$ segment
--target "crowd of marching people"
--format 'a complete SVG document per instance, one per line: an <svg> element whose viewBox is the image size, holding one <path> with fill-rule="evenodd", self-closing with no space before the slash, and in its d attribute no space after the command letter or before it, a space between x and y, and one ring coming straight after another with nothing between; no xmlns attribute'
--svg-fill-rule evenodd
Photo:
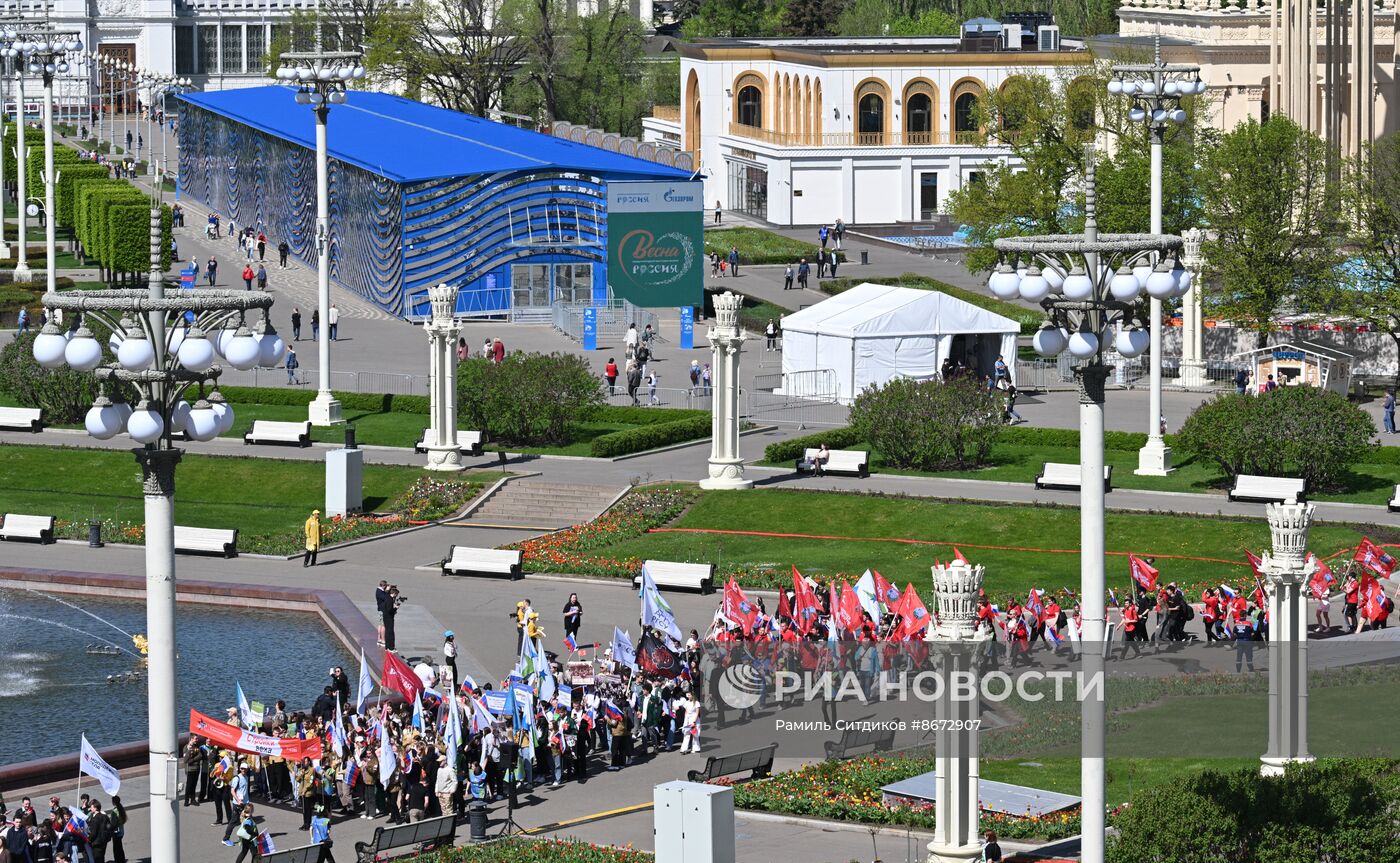
<svg viewBox="0 0 1400 863"><path fill-rule="evenodd" d="M123 843L127 813L119 796L113 796L110 807L105 808L99 800L88 794L81 794L75 807L61 805L59 796L49 797L47 810L41 811L35 807L30 797L23 797L14 811L7 811L4 801L0 799L0 859L8 863L98 863L126 863L127 859Z"/></svg>

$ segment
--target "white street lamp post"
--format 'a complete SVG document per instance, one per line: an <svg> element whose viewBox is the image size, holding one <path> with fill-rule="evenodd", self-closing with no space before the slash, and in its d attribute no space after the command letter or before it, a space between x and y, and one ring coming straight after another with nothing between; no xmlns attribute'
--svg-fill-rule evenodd
<svg viewBox="0 0 1400 863"><path fill-rule="evenodd" d="M933 635L928 643L941 662L941 677L945 681L935 705L936 803L934 838L927 846L929 863L969 863L983 858L979 836L979 737L980 701L975 658L990 634L989 629L977 627L977 603L984 577L984 568L960 560L931 567L938 612ZM969 697L962 697L949 682L970 674Z"/></svg>
<svg viewBox="0 0 1400 863"><path fill-rule="evenodd" d="M739 366L743 343L747 335L737 320L744 296L726 292L714 299L716 324L710 328L708 336L712 346L712 452L709 459L708 477L698 483L704 489L752 489L753 482L744 478L744 464L739 452Z"/></svg>
<svg viewBox="0 0 1400 863"><path fill-rule="evenodd" d="M1308 753L1307 728L1308 671L1307 664L1307 604L1302 591L1316 571L1316 563L1307 557L1306 548L1310 523L1315 507L1311 504L1290 502L1266 505L1266 516L1271 528L1273 553L1263 555L1260 568L1269 583L1269 738L1267 751L1261 758L1261 773L1266 776L1281 775L1288 764L1314 760Z"/></svg>
<svg viewBox="0 0 1400 863"><path fill-rule="evenodd" d="M1182 97L1202 94L1207 87L1199 76L1200 68L1192 65L1167 64L1161 59L1160 38L1155 41L1154 62L1143 65L1116 65L1107 88L1110 94L1130 96L1133 101L1127 116L1131 122L1147 122L1150 134L1150 234L1162 234L1163 185L1162 168L1164 133L1169 126L1184 123L1188 115L1180 106ZM1162 432L1162 300L1171 298L1150 293L1150 319L1148 439L1139 456L1139 465L1135 473L1143 475L1166 476L1171 470L1171 451L1165 444Z"/></svg>
<svg viewBox="0 0 1400 863"><path fill-rule="evenodd" d="M346 98L346 87L350 82L364 77L365 72L359 52L316 52L281 54L276 78L297 87L295 98L298 103L310 105L315 115L316 129L317 203L316 238L318 257L318 314L320 325L318 340L318 393L309 408L309 419L316 426L329 426L343 422L340 403L330 391L330 259L329 184L327 122L330 105L343 103Z"/></svg>
<svg viewBox="0 0 1400 863"><path fill-rule="evenodd" d="M53 87L55 74L66 74L69 68L68 56L82 49L82 43L76 34L51 32L27 33L17 42L15 32L11 30L4 34L7 46L4 50L25 64L31 74L40 76L43 86L43 99L44 165L43 169L45 241L46 247L46 291L53 294L56 290L56 178L54 168L54 148ZM19 207L28 207L28 200L20 200Z"/></svg>
<svg viewBox="0 0 1400 863"><path fill-rule="evenodd" d="M6 78L4 66L0 65L0 184L4 183L5 172L4 168L9 126L7 122L7 113L2 107L5 101L4 82ZM3 213L7 190L0 188L0 257L7 258L11 255L11 250L5 238L7 231L7 222ZM0 51L0 64L11 62L9 58Z"/></svg>
<svg viewBox="0 0 1400 863"><path fill-rule="evenodd" d="M14 282L28 282L32 280L32 273L27 261L27 219L26 215L27 197L27 159L24 82L24 63L13 48L8 48L14 66L16 89L16 159L17 191L16 198L17 220L17 248L13 278ZM6 36L13 31L7 31Z"/></svg>
<svg viewBox="0 0 1400 863"><path fill-rule="evenodd" d="M266 317L274 299L267 293L200 289L179 291L167 299L162 273L161 212L153 201L150 224L150 268L148 289L47 293L42 300L48 310L62 309L84 321L70 338L50 321L34 339L32 350L37 363L48 369L67 365L78 371L92 371L103 389L84 420L89 435L104 441L124 432L138 445L135 455L142 468L145 499L145 550L147 613L151 863L177 863L179 855L179 801L177 791L178 726L175 711L175 570L173 549L174 475L183 452L172 444L172 435L182 433L194 440L208 441L233 426L233 413L217 390L219 344L225 361L236 368L276 367L286 347ZM85 324L91 318L111 328L116 362L102 363L102 348ZM255 337L243 323L246 312L261 310L264 318ZM191 386L201 393L192 407L184 397ZM139 398L133 410L124 397L128 392ZM214 387L207 398L203 395L206 382Z"/></svg>
<svg viewBox="0 0 1400 863"><path fill-rule="evenodd" d="M988 282L992 293L1003 299L1019 298L1041 305L1048 317L1032 341L1042 356L1055 356L1067 349L1082 364L1075 369L1080 383L1081 640L1082 674L1090 682L1102 679L1105 655L1104 494L1104 386L1109 370L1101 356L1106 341L1112 337L1118 354L1126 358L1138 357L1148 346L1149 335L1134 320L1136 300L1145 289L1151 295L1172 295L1186 280L1185 273L1166 259L1182 248L1181 238L1158 234L1098 234L1093 146L1086 147L1086 220L1083 234L1017 237L993 241L1001 261ZM1103 863L1105 831L1105 705L1102 686L1090 687L1081 707L1082 860L1086 863ZM1145 279L1135 274L1137 266L1145 270ZM1115 326L1129 324L1114 336Z"/></svg>
<svg viewBox="0 0 1400 863"><path fill-rule="evenodd" d="M455 318L455 307L459 289L457 285L440 284L428 289L432 315L425 327L430 341L430 424L425 436L428 470L450 472L463 470L457 435L456 388L456 344L461 328Z"/></svg>

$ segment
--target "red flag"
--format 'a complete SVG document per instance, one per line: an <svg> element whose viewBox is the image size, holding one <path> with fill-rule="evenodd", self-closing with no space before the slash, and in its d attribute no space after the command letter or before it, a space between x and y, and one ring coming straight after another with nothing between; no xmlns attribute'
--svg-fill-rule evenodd
<svg viewBox="0 0 1400 863"><path fill-rule="evenodd" d="M835 612L842 628L848 631L857 631L863 623L864 617L864 611L855 592L844 578L841 584L841 592L839 600L839 611Z"/></svg>
<svg viewBox="0 0 1400 863"><path fill-rule="evenodd" d="M1257 579L1262 579L1263 577L1260 567L1262 566L1262 559L1249 551L1245 549L1244 553L1248 561L1254 576Z"/></svg>
<svg viewBox="0 0 1400 863"><path fill-rule="evenodd" d="M751 633L758 614L757 607L749 601L732 576L724 587L723 600L723 614L727 619L741 624L746 635Z"/></svg>
<svg viewBox="0 0 1400 863"><path fill-rule="evenodd" d="M381 677L383 687L399 692L411 702L419 697L423 693L424 686L421 680L407 664L391 652L386 650L385 655L383 673Z"/></svg>
<svg viewBox="0 0 1400 863"><path fill-rule="evenodd" d="M1130 553L1129 557L1130 567L1130 575L1142 590L1150 592L1155 590L1159 575L1159 571Z"/></svg>
<svg viewBox="0 0 1400 863"><path fill-rule="evenodd" d="M876 570L871 569L876 588L877 598L887 608L892 608L901 596L898 588L891 584Z"/></svg>
<svg viewBox="0 0 1400 863"><path fill-rule="evenodd" d="M1264 590L1262 584L1257 584L1252 596L1253 601L1256 606L1262 609L1266 607L1267 602L1267 598Z"/></svg>
<svg viewBox="0 0 1400 863"><path fill-rule="evenodd" d="M1033 615L1036 620L1040 619L1043 613L1043 603L1041 598L1044 594L1044 591L1033 587L1028 595L1026 607Z"/></svg>
<svg viewBox="0 0 1400 863"><path fill-rule="evenodd" d="M1353 560L1380 577L1390 577L1396 566L1396 559L1366 537L1364 537L1354 553Z"/></svg>
<svg viewBox="0 0 1400 863"><path fill-rule="evenodd" d="M896 637L901 640L913 637L921 637L929 621L928 612L914 588L911 582L899 601L896 611L900 616L900 622L896 629Z"/></svg>
<svg viewBox="0 0 1400 863"><path fill-rule="evenodd" d="M957 547L953 547L954 554L956 562L957 561L965 564L969 562L967 560Z"/></svg>
<svg viewBox="0 0 1400 863"><path fill-rule="evenodd" d="M1314 564L1315 570L1309 584L1310 588L1315 596L1320 599L1326 597L1331 587L1337 581L1330 567L1313 553L1309 551L1305 563L1310 562Z"/></svg>
<svg viewBox="0 0 1400 863"><path fill-rule="evenodd" d="M779 589L779 599L777 611L778 618L792 618L792 610L788 598L786 590Z"/></svg>
<svg viewBox="0 0 1400 863"><path fill-rule="evenodd" d="M793 570L794 588L794 621L799 632L804 635L808 634L816 622L820 612L819 605L814 591L794 566Z"/></svg>

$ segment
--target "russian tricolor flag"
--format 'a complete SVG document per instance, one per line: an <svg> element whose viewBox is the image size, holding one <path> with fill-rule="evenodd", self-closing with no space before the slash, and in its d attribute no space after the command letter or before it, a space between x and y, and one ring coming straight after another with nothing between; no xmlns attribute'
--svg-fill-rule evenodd
<svg viewBox="0 0 1400 863"><path fill-rule="evenodd" d="M572 633L567 633L564 639L564 643L571 653L576 652L578 649L576 640Z"/></svg>
<svg viewBox="0 0 1400 863"><path fill-rule="evenodd" d="M1227 585L1223 584L1220 587L1220 592L1225 596L1231 599L1236 598L1237 594L1232 588Z"/></svg>
<svg viewBox="0 0 1400 863"><path fill-rule="evenodd" d="M616 722L622 721L623 717L623 713L611 700L605 703L605 710L609 719Z"/></svg>
<svg viewBox="0 0 1400 863"><path fill-rule="evenodd" d="M268 831L261 831L256 838L256 846L260 856L267 856L275 851L274 844L271 835Z"/></svg>
<svg viewBox="0 0 1400 863"><path fill-rule="evenodd" d="M349 766L346 771L345 780L347 788L353 788L358 780L361 770L360 766L357 760L351 759Z"/></svg>

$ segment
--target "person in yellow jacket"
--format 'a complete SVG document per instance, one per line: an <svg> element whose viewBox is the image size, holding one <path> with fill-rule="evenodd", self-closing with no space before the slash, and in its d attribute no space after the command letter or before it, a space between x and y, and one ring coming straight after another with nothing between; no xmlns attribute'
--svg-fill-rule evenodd
<svg viewBox="0 0 1400 863"><path fill-rule="evenodd" d="M317 554L321 543L321 525L319 515L319 510L314 510L305 523L304 527L305 537L305 553L303 561L303 567L316 565Z"/></svg>

